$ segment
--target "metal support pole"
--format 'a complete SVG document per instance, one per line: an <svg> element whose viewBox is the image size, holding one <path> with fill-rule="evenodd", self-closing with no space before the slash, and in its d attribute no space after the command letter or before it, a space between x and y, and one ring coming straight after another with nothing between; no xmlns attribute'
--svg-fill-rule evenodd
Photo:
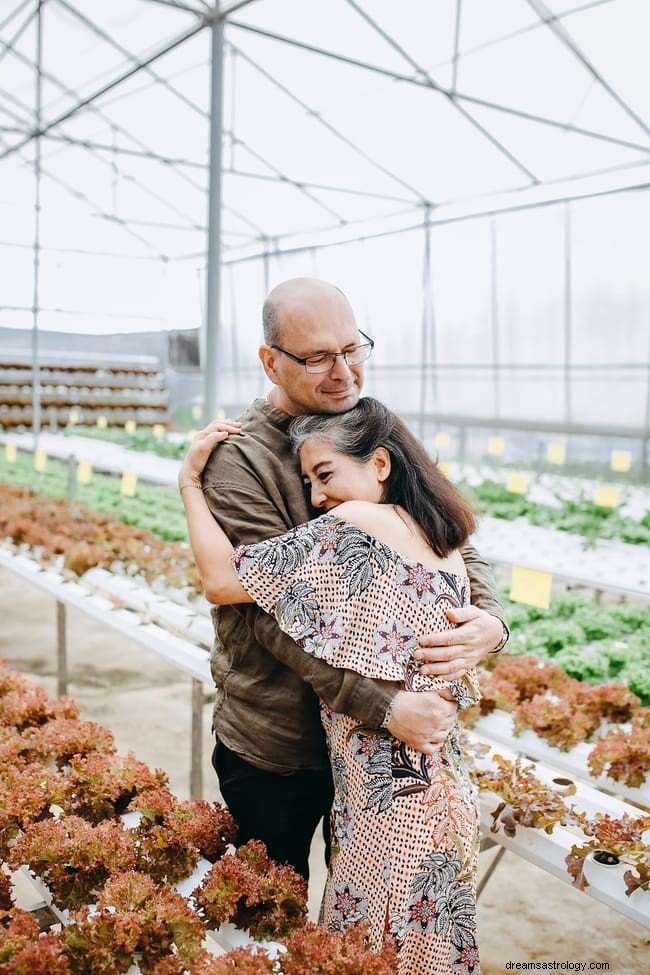
<svg viewBox="0 0 650 975"><path fill-rule="evenodd" d="M41 138L40 134L42 109L43 0L37 0L36 31L36 52L35 67L36 71L35 102L34 174L35 178L34 213L33 274L32 320L31 341L32 369L32 434L34 447L36 449L41 428L41 390L39 360L39 294L40 260L41 162Z"/></svg>
<svg viewBox="0 0 650 975"><path fill-rule="evenodd" d="M490 262L491 322L492 344L493 378L493 413L496 418L500 418L500 372L499 367L500 359L499 336L498 276L498 257L496 223L494 215L490 219Z"/></svg>
<svg viewBox="0 0 650 975"><path fill-rule="evenodd" d="M424 435L425 416L427 412L427 383L429 358L431 358L432 374L431 380L432 388L432 404L435 412L437 404L435 365L435 350L433 346L433 320L431 274L431 216L430 207L426 205L424 223L424 249L422 287L423 286L422 307L420 370L420 389L419 432L420 440Z"/></svg>
<svg viewBox="0 0 650 975"><path fill-rule="evenodd" d="M506 851L505 847L501 846L495 855L490 865L487 869L481 880L477 885L477 893L476 895L477 901L480 896L487 883L494 872Z"/></svg>
<svg viewBox="0 0 650 975"><path fill-rule="evenodd" d="M190 799L201 799L203 794L203 776L202 772L203 752L203 715L204 697L202 681L192 677L191 684L191 708L192 712L191 729L191 761L190 784Z"/></svg>
<svg viewBox="0 0 650 975"><path fill-rule="evenodd" d="M77 471L76 457L72 454L68 456L68 503L69 507L73 506L76 499L77 481L76 477Z"/></svg>
<svg viewBox="0 0 650 975"><path fill-rule="evenodd" d="M639 475L641 483L645 483L648 477L648 467L650 460L650 347L648 353L648 365L646 387L646 412L644 430L644 436L640 446L640 473Z"/></svg>
<svg viewBox="0 0 650 975"><path fill-rule="evenodd" d="M466 426L460 426L457 430L458 456L458 460L463 463L467 462L467 450L468 430Z"/></svg>
<svg viewBox="0 0 650 975"><path fill-rule="evenodd" d="M572 344L572 269L571 258L572 242L571 209L570 203L565 204L565 292L564 323L564 383L565 423L570 424L572 415L571 378Z"/></svg>
<svg viewBox="0 0 650 975"><path fill-rule="evenodd" d="M208 251L206 277L205 339L204 388L204 418L207 423L217 416L220 396L219 389L220 306L221 298L221 198L222 164L223 94L223 20L216 15L211 24L211 99L210 122L210 152L208 198Z"/></svg>
<svg viewBox="0 0 650 975"><path fill-rule="evenodd" d="M59 696L67 694L68 681L67 664L67 626L66 607L63 602L57 601L56 604L57 626L57 693Z"/></svg>

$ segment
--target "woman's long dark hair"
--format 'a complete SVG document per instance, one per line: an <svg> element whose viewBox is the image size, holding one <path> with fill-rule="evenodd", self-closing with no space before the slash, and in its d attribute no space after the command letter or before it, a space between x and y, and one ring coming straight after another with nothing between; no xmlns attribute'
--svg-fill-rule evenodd
<svg viewBox="0 0 650 975"><path fill-rule="evenodd" d="M297 452L305 441L312 439L327 441L338 452L362 463L369 461L378 447L384 447L390 455L391 469L385 488L384 503L398 504L408 512L423 531L432 548L441 559L465 543L476 527L474 514L468 502L440 470L438 466L402 420L374 398L365 397L352 409L343 414L306 416L294 419L288 429L291 441Z"/></svg>

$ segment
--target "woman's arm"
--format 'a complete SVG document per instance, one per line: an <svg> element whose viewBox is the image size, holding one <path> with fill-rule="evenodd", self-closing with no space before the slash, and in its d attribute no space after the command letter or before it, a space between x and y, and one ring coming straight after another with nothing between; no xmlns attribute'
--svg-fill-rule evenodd
<svg viewBox="0 0 650 975"><path fill-rule="evenodd" d="M201 580L205 597L210 603L221 604L250 603L253 599L240 584L231 563L233 547L227 537L213 517L205 500L201 484L201 473L213 449L231 434L239 431L239 424L217 421L198 433L193 441L181 467L178 478L178 487L185 509L190 543Z"/></svg>

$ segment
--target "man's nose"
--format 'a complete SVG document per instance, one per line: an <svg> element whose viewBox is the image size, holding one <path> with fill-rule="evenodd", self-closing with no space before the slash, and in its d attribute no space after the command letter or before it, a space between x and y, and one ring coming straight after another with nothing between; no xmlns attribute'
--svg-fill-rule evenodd
<svg viewBox="0 0 650 975"><path fill-rule="evenodd" d="M334 362L330 370L330 375L335 378L340 379L348 380L351 374L351 371L343 355L338 355L334 360Z"/></svg>

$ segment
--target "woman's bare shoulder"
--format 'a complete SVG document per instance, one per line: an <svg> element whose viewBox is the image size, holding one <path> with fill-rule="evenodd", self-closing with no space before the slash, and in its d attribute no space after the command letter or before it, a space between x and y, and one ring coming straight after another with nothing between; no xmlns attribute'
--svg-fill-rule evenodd
<svg viewBox="0 0 650 975"><path fill-rule="evenodd" d="M329 514L355 525L370 534L375 535L386 524L386 520L395 517L391 507L386 505L363 500L351 500L342 503L331 510Z"/></svg>

